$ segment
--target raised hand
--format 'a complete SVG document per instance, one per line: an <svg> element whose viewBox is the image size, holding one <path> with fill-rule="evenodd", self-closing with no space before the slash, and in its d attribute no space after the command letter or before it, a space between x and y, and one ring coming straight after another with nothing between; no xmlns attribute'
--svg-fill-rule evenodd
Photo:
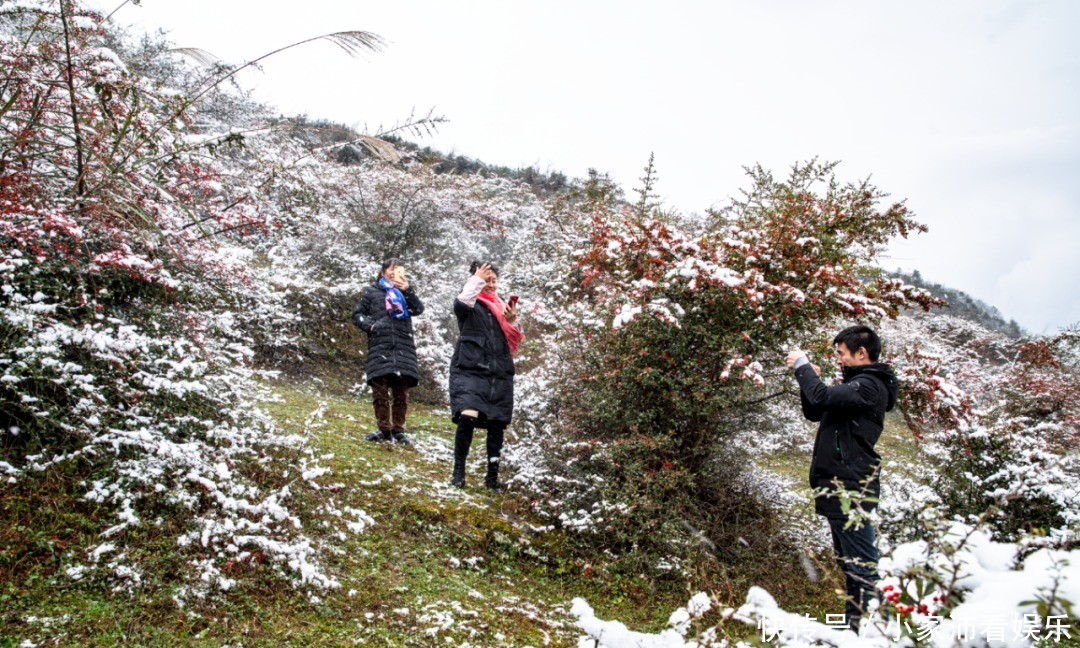
<svg viewBox="0 0 1080 648"><path fill-rule="evenodd" d="M473 275L482 279L486 282L496 275L491 268L490 264L484 263L478 267Z"/></svg>

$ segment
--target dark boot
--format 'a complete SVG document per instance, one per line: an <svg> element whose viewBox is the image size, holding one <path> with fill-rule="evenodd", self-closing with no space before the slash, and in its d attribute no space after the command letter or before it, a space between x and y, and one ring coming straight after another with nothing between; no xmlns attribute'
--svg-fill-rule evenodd
<svg viewBox="0 0 1080 648"><path fill-rule="evenodd" d="M377 430L371 433L370 433L365 436L365 440L373 442L381 442L390 441L392 438L391 433L381 430Z"/></svg>
<svg viewBox="0 0 1080 648"><path fill-rule="evenodd" d="M466 461L471 445L473 439L475 420L465 421L463 416L455 433L454 458L454 462L451 483L454 487L464 488L465 482L465 469Z"/></svg>
<svg viewBox="0 0 1080 648"><path fill-rule="evenodd" d="M493 458L489 458L487 468L485 479L485 486L487 488L495 493L499 493L501 488L498 482L499 463L500 459L497 457Z"/></svg>
<svg viewBox="0 0 1080 648"><path fill-rule="evenodd" d="M498 493L501 489L498 482L498 478L501 456L501 451L503 444L505 427L501 426L489 425L487 436L487 455L488 459L487 468L485 479L485 486L492 491Z"/></svg>

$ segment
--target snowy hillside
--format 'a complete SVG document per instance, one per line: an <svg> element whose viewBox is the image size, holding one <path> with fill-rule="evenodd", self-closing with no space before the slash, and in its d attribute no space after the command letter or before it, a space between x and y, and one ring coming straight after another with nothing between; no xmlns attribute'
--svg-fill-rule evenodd
<svg viewBox="0 0 1080 648"><path fill-rule="evenodd" d="M651 160L640 188L619 188L600 172L580 180L495 169L405 143L436 124L420 119L383 138L301 118L281 119L228 84L234 67L196 64L159 40L124 37L75 5L21 0L0 5L0 52L9 75L0 89L0 429L4 478L0 597L6 604L0 635L28 645L79 643L371 643L381 645L725 645L765 634L769 643L1025 645L1060 630L1080 587L1073 550L1080 513L1076 448L1080 402L1080 336L1015 337L930 309L942 305L928 291L877 269L886 242L924 230L910 210L867 182L841 180L843 167L813 160L782 176L752 166L741 199L699 218L673 213L657 202ZM799 345L830 373L832 333L855 320L878 326L903 388L882 440L881 605L858 638L828 627L828 614L843 607L823 525L811 512L804 478L814 427L803 419L784 354ZM452 429L445 406L448 369L458 334L451 308L475 258L499 264L501 290L520 295L525 341L516 357L515 419L507 437L505 493L448 487ZM388 257L399 257L428 308L415 328L420 370L411 449L363 443L373 424L364 372L365 337L349 320L355 300ZM350 31L332 37L362 49L372 36ZM983 617L962 637L962 623L977 610ZM990 635L999 617L1011 632Z"/></svg>

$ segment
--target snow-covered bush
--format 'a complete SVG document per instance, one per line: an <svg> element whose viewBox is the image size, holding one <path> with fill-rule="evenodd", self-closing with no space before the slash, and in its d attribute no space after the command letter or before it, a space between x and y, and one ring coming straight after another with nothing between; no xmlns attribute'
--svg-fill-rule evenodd
<svg viewBox="0 0 1080 648"><path fill-rule="evenodd" d="M1019 544L993 542L990 529L956 524L936 530L931 540L900 544L881 558L883 579L878 585L882 602L875 612L863 619L860 636L845 631L842 622L830 623L829 616L816 619L782 610L765 591L754 587L733 617L756 626L762 640L774 645L795 646L824 645L899 646L1002 646L1065 645L1075 643L1077 630L1073 625L1073 606L1080 596L1080 553L1043 548L1025 557Z"/></svg>
<svg viewBox="0 0 1080 648"><path fill-rule="evenodd" d="M657 634L649 634L630 630L621 622L614 620L605 621L597 617L592 609L584 599L575 598L570 612L577 617L577 624L586 634L579 638L579 646L597 648L683 648L687 647L704 648L718 648L727 645L726 640L717 633L717 628L702 621L714 608L712 600L703 592L699 592L690 599L685 607L681 607L672 613L668 623L670 627ZM692 630L695 636L686 638Z"/></svg>
<svg viewBox="0 0 1080 648"><path fill-rule="evenodd" d="M973 647L991 646L1074 645L1080 628L1075 627L1073 607L1080 596L1080 552L1042 549L1023 558L1019 544L994 542L988 529L957 524L934 533L934 541L903 543L882 557L881 604L862 619L859 635L848 631L839 601L836 612L816 616L784 610L768 592L758 586L750 587L744 604L737 608L714 608L706 594L700 593L671 615L670 628L654 634L631 630L618 620L600 620L584 600L576 599L571 610L584 634L578 645L611 648L701 648L732 645L760 645L799 647L820 646L883 648L906 646Z"/></svg>
<svg viewBox="0 0 1080 648"><path fill-rule="evenodd" d="M899 504L894 532L905 538L924 537L923 517L933 510L936 517L964 520L970 524L985 517L999 539L1019 539L1033 534L1050 543L1072 543L1080 512L1080 492L1076 486L1080 468L1076 455L1080 409L1080 366L1077 362L1078 335L1070 330L1049 337L1012 339L960 319L940 317L910 320L885 332L900 355L897 364L902 382L901 408L911 429L920 439L920 454L927 459L924 500Z"/></svg>
<svg viewBox="0 0 1080 648"><path fill-rule="evenodd" d="M559 442L553 444L552 478L547 498L536 507L566 525L588 529L598 541L618 552L645 549L644 556L666 555L700 544L684 523L722 545L743 535L766 543L776 536L770 509L760 503L741 477L754 447L737 447L731 442L751 425L760 423L763 403L788 393L791 383L782 370L781 353L792 344L822 337L819 332L846 318L879 319L896 315L901 307L929 304L927 294L876 273L872 263L890 237L921 230L902 203L880 210L881 192L866 183L842 185L833 177L833 165L812 163L795 167L789 180L781 182L759 168L749 172L754 186L727 211L715 214L703 234L667 215L662 220L610 201L585 202L582 207L593 218L589 240L577 256L566 344L580 352L560 380L561 421ZM757 530L749 534L727 521L740 519Z"/></svg>
<svg viewBox="0 0 1080 648"><path fill-rule="evenodd" d="M0 59L6 72L0 98L0 435L7 482L18 484L75 476L72 488L106 525L86 555L69 553L62 558L71 579L87 579L101 571L114 586L128 588L141 583L136 528L171 534L186 558L191 583L228 589L233 581L222 571L230 562L265 561L293 581L325 587L335 583L318 565L317 547L303 533L294 505L296 494L313 489L320 471L300 437L280 434L254 404L259 398L249 341L234 312L250 286L246 252L225 243L270 230L260 207L224 192L220 170L204 145L217 139L195 129L191 98L131 72L107 43L100 16L80 10L78 3L19 1L0 7Z"/></svg>

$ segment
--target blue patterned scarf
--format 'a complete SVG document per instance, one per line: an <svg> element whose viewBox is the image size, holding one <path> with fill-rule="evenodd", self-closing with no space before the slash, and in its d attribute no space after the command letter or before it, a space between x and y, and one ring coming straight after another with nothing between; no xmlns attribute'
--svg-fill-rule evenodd
<svg viewBox="0 0 1080 648"><path fill-rule="evenodd" d="M395 287L393 283L385 278L380 278L378 282L379 286L386 291L386 298L385 302L387 310L390 316L396 319L405 319L410 317L404 296L400 290Z"/></svg>

